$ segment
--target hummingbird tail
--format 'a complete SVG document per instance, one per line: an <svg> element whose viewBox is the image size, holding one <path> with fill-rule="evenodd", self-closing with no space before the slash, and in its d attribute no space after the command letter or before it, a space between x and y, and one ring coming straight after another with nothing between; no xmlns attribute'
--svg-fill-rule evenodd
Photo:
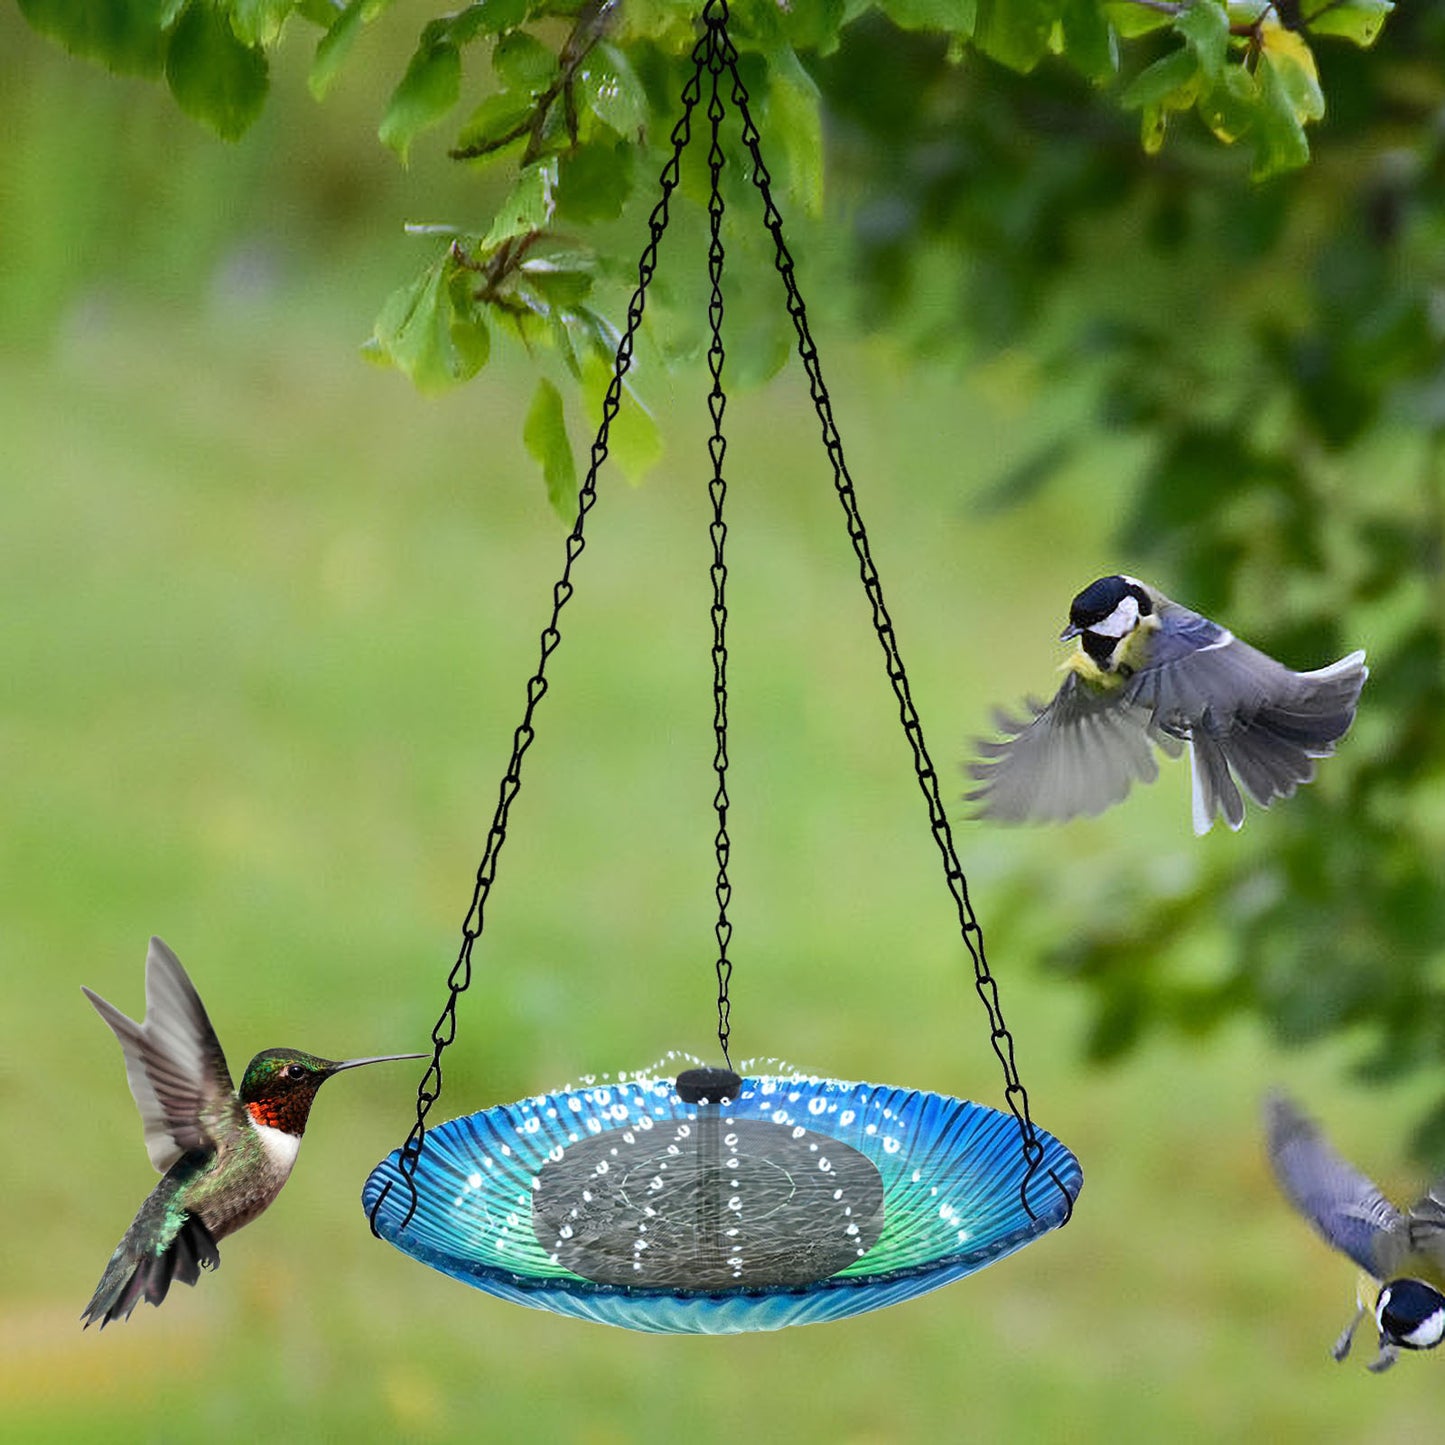
<svg viewBox="0 0 1445 1445"><path fill-rule="evenodd" d="M213 1269L219 1265L219 1253L215 1240L198 1215L186 1214L179 1229L163 1249L158 1250L136 1237L136 1230L129 1231L113 1255L82 1317L85 1327L98 1321L102 1328L112 1321L127 1319L142 1299L157 1307L163 1302L173 1281L196 1285L202 1268Z"/></svg>

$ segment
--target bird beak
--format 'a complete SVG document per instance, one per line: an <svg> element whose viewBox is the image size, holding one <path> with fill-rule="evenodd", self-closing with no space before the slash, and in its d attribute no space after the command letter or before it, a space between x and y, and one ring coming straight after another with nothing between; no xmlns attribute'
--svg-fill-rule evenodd
<svg viewBox="0 0 1445 1445"><path fill-rule="evenodd" d="M1060 633L1060 640L1065 641L1070 640L1080 635L1082 629L1071 623Z"/></svg>
<svg viewBox="0 0 1445 1445"><path fill-rule="evenodd" d="M382 1062L417 1059L429 1056L418 1053L409 1053L400 1055L365 1057L338 1062L331 1065L330 1072L332 1074L366 1065Z"/></svg>

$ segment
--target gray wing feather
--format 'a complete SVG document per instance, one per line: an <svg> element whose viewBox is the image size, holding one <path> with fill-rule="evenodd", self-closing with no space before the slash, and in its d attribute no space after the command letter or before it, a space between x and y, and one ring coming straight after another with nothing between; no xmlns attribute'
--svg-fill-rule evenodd
<svg viewBox="0 0 1445 1445"><path fill-rule="evenodd" d="M1188 740L1193 750L1195 828L1204 833L1218 814L1234 829L1244 820L1237 782L1262 806L1289 795L1314 776L1314 760L1329 755L1353 722L1361 688L1368 675L1363 652L1353 653L1328 667L1305 673L1294 672L1203 617L1162 598L1159 629L1149 664L1131 684L1129 699L1150 708L1154 725L1161 733Z"/></svg>
<svg viewBox="0 0 1445 1445"><path fill-rule="evenodd" d="M1345 1254L1378 1279L1390 1273L1389 1263L1406 1225L1405 1217L1386 1199L1375 1183L1344 1160L1324 1139L1317 1126L1283 1095L1273 1094L1264 1103L1269 1158L1283 1192L1331 1246Z"/></svg>
<svg viewBox="0 0 1445 1445"><path fill-rule="evenodd" d="M83 990L122 1045L128 1081L142 1119L147 1151L154 1167L163 1174L187 1151L213 1146L212 1132L218 1120L237 1108L225 1057L202 1003L178 959L159 938L151 938L147 956L145 1020L138 1024L88 988Z"/></svg>
<svg viewBox="0 0 1445 1445"><path fill-rule="evenodd" d="M1005 739L977 745L982 761L971 765L970 774L983 785L965 796L978 805L976 816L1005 822L1054 821L1098 813L1125 796L1135 781L1150 782L1158 775L1152 748L1148 710L1122 702L1119 695L1096 694L1070 673L1049 705L1030 704L1029 719L997 718Z"/></svg>
<svg viewBox="0 0 1445 1445"><path fill-rule="evenodd" d="M1423 1256L1431 1262L1437 1272L1445 1273L1445 1178L1438 1179L1410 1210L1406 1227L1409 1250Z"/></svg>

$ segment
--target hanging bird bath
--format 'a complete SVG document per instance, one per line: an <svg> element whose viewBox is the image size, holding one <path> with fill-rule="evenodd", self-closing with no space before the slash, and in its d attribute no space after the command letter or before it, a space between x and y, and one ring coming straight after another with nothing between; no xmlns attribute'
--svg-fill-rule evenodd
<svg viewBox="0 0 1445 1445"><path fill-rule="evenodd" d="M433 1268L507 1300L572 1316L652 1332L727 1333L841 1319L926 1293L984 1267L1061 1223L1068 1202L1045 1173L1030 1218L1019 1195L1026 1169L1013 1116L956 1097L799 1075L746 1074L733 1098L719 1103L687 1101L672 1078L642 1076L548 1094L454 1119L430 1130L415 1179L421 1203L407 1224L405 1189L393 1188L375 1218L381 1236ZM1045 1165L1075 1194L1082 1180L1076 1160L1049 1135L1036 1131ZM401 1184L398 1153L374 1170L362 1197L370 1210L388 1184Z"/></svg>
<svg viewBox="0 0 1445 1445"><path fill-rule="evenodd" d="M482 859L409 1136L369 1177L362 1197L375 1233L425 1264L504 1300L650 1332L725 1333L839 1319L908 1299L970 1274L1068 1221L1083 1178L1075 1156L1033 1123L998 996L858 506L731 39L725 0L708 0L633 295L553 602ZM710 174L710 519L714 685L717 1035L724 1061L730 1061L731 999L726 600L722 191L724 94L739 116L745 163L761 200L837 492L951 895L1005 1085L1006 1113L950 1096L786 1072L740 1074L706 1066L638 1075L538 1096L429 1126L426 1119L442 1088L442 1056L456 1036L456 1003L472 982L472 961L541 700L595 490L706 76Z"/></svg>

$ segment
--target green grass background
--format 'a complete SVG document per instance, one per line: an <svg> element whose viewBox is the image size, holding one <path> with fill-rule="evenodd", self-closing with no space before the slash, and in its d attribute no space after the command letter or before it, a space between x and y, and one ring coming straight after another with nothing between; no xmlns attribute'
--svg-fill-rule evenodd
<svg viewBox="0 0 1445 1445"><path fill-rule="evenodd" d="M1287 1056L1244 1027L1193 1045L1156 1043L1109 1072L1083 1065L1084 998L1039 959L1130 868L1169 886L1230 836L1190 837L1183 768L1108 817L1055 832L958 831L1037 1118L1081 1155L1087 1182L1073 1224L974 1279L877 1315L774 1335L708 1339L642 1337L507 1306L426 1270L371 1238L357 1196L368 1169L406 1134L416 1075L407 1064L361 1072L326 1088L294 1178L274 1210L224 1246L221 1272L118 1327L81 1334L77 1315L152 1176L114 1042L78 992L82 982L138 1015L146 936L160 932L193 972L237 1073L255 1049L289 1044L336 1056L422 1048L438 1008L563 543L517 435L531 380L519 362L439 401L359 362L354 346L409 253L388 228L462 192L436 165L401 178L355 141L371 92L359 83L319 110L295 91L241 149L221 152L145 87L113 81L53 53L5 14L10 143L0 162L0 942L4 1000L0 1436L19 1440L470 1439L624 1442L1433 1438L1439 1419L1438 1360L1409 1359L1384 1380L1327 1358L1352 1301L1353 1274L1284 1209L1260 1158L1257 1100L1271 1081L1309 1096L1342 1145L1400 1194L1413 1186L1388 1109L1409 1091L1358 1094L1345 1081L1351 1041ZM793 374L731 407L735 1052L1001 1102L1000 1084L804 390ZM708 1054L712 1027L711 705L701 379L682 376L664 402L667 457L641 488L606 472L447 1074L441 1117L683 1049ZM1049 687L1061 614L1076 587L1121 563L1105 546L1126 458L1077 474L1024 512L986 517L973 499L1023 449L1027 366L1011 357L968 376L908 367L884 345L855 343L824 322L824 362L928 736L955 799L955 762L994 704ZM1054 882L1042 897L1016 880L1043 859Z"/></svg>

